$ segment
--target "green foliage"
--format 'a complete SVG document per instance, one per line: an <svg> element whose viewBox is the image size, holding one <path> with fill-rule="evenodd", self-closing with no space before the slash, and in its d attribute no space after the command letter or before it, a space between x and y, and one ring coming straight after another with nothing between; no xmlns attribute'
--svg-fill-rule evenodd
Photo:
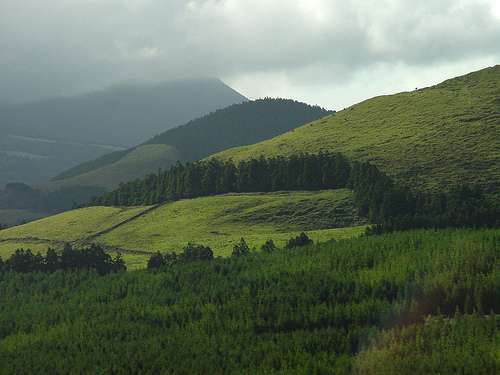
<svg viewBox="0 0 500 375"><path fill-rule="evenodd" d="M158 272L136 271L98 277L95 273L77 272L29 273L0 272L0 373L48 373L53 374L94 373L101 374L160 373L205 374L209 373L320 374L384 373L385 368L399 374L440 373L485 373L498 367L498 319L492 316L499 313L500 230L440 230L436 231L413 231L327 243L286 251L218 259L208 262L177 263Z"/></svg>
<svg viewBox="0 0 500 375"><path fill-rule="evenodd" d="M325 151L339 152L356 161L369 161L394 178L396 182L417 191L446 191L449 185L468 184L480 185L484 190L497 193L500 185L500 129L499 125L500 64L464 76L449 80L435 86L415 91L373 98L269 140L253 145L227 150L215 155L215 158L237 162L263 156L267 158Z"/></svg>
<svg viewBox="0 0 500 375"><path fill-rule="evenodd" d="M271 253L277 250L277 248L273 240L271 239L269 240L267 240L261 247L261 251L264 253Z"/></svg>
<svg viewBox="0 0 500 375"><path fill-rule="evenodd" d="M245 256L250 254L250 249L244 238L241 238L239 243L235 244L233 248L232 255L234 257L238 257Z"/></svg>
<svg viewBox="0 0 500 375"><path fill-rule="evenodd" d="M470 315L455 314L452 318L441 316L427 318L424 323L417 324L384 332L373 340L372 344L358 356L355 363L354 374L385 374L390 375L409 374L422 375L438 373L442 374L487 375L497 373L500 365L498 354L500 334L500 315L485 316L476 314Z"/></svg>
<svg viewBox="0 0 500 375"><path fill-rule="evenodd" d="M179 163L168 171L123 185L118 189L94 200L93 204L116 205L152 204L168 200L234 192L264 192L284 190L317 190L349 187L353 190L355 203L360 215L368 217L372 223L381 225L374 232L424 227L470 226L493 227L499 224L500 206L498 202L492 201L486 197L480 187L458 186L439 194L415 194L410 189L396 185L391 178L370 163L349 162L341 155L320 152L318 155L304 154L288 158L280 157L268 159L251 159L234 166L231 161L224 162L214 159L208 161L184 165Z"/></svg>
<svg viewBox="0 0 500 375"><path fill-rule="evenodd" d="M170 200L174 200L234 192L253 192L294 191L302 190L315 191L323 189L335 189L348 187L351 166L348 160L340 154L321 153L317 155L303 154L288 158L252 159L247 162L241 162L236 166L231 162L222 162L216 159L205 162L189 163L185 165L178 163L165 172L160 172L122 185L117 189L94 199L90 205L121 205L125 206L145 204L154 204Z"/></svg>
<svg viewBox="0 0 500 375"><path fill-rule="evenodd" d="M179 263L185 263L203 261L209 261L214 259L213 252L211 248L207 246L200 245L192 243L188 243L184 248L182 253L178 255L175 252L173 253L162 254L159 252L151 255L148 261L147 266L148 270L155 270L167 266L172 266Z"/></svg>
<svg viewBox="0 0 500 375"><path fill-rule="evenodd" d="M295 237L290 239L287 243L285 247L285 249L291 249L310 245L314 242L303 232L301 234Z"/></svg>
<svg viewBox="0 0 500 375"><path fill-rule="evenodd" d="M183 251L180 256L181 261L188 262L213 260L213 252L210 247L195 244L191 243L187 243L189 244L183 249Z"/></svg>
<svg viewBox="0 0 500 375"><path fill-rule="evenodd" d="M39 253L34 254L30 249L19 249L2 265L4 269L22 273L39 272L54 272L58 270L79 270L83 269L90 270L94 270L101 275L113 272L125 271L126 267L120 253L113 259L110 255L106 253L102 247L95 245L81 249L76 249L67 243L62 251L60 255L53 249L49 249L45 257Z"/></svg>

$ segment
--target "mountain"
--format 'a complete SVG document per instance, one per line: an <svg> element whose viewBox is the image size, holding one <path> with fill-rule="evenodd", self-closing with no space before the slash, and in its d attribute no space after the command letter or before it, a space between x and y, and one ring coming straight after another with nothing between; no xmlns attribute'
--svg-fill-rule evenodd
<svg viewBox="0 0 500 375"><path fill-rule="evenodd" d="M77 166L56 176L51 186L102 186L108 188L116 187L120 183L136 178L155 171L159 168L165 169L178 160L183 161L194 161L205 157L211 154L231 147L254 143L283 133L311 121L331 113L319 107L309 105L291 100L279 99L262 99L233 105L188 122L184 125L165 131L146 142L129 150L116 152Z"/></svg>
<svg viewBox="0 0 500 375"><path fill-rule="evenodd" d="M117 85L108 89L68 98L59 98L35 102L0 106L0 186L9 182L40 183L65 170L81 163L115 151L124 150L165 130L229 105L246 101L244 97L217 79L199 79L195 80L168 82L159 84L125 85Z"/></svg>
<svg viewBox="0 0 500 375"><path fill-rule="evenodd" d="M340 152L355 160L370 161L401 183L418 191L435 191L448 188L450 184L469 183L480 185L490 192L498 192L500 185L500 65L498 65L452 79L431 87L393 95L376 97L261 143L228 150L218 153L213 157L237 161L260 156L292 155L303 152L318 152L322 150Z"/></svg>

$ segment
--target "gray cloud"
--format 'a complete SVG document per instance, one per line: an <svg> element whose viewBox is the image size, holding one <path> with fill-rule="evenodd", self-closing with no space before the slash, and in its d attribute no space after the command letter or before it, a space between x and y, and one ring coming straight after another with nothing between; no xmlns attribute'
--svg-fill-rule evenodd
<svg viewBox="0 0 500 375"><path fill-rule="evenodd" d="M0 101L24 100L76 93L122 81L137 80L155 81L200 76L220 76L248 96L290 96L331 107L346 105L379 92L404 89L408 85L422 85L500 61L500 12L497 0L430 0L423 2L407 0L195 0L52 0L48 3L37 0L0 0Z"/></svg>

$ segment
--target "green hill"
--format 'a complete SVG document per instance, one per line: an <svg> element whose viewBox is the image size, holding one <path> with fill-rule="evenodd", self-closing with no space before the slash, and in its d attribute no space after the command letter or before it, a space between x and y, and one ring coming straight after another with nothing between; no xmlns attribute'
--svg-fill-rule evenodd
<svg viewBox="0 0 500 375"><path fill-rule="evenodd" d="M452 183L478 183L492 192L498 191L500 184L500 65L459 77L448 80L435 86L410 92L373 98L269 140L253 145L227 150L215 155L216 158L241 160L260 156L290 155L305 152L317 152L324 150L340 152L356 160L370 161L405 185L420 190L446 189Z"/></svg>
<svg viewBox="0 0 500 375"><path fill-rule="evenodd" d="M216 110L248 100L218 79L195 79L154 84L128 84L116 85L107 89L66 98L57 98L27 103L0 105L0 188L8 182L22 182L30 184L39 184L62 172L79 164L118 150L124 150L159 133Z"/></svg>
<svg viewBox="0 0 500 375"><path fill-rule="evenodd" d="M73 242L84 241L100 232L108 230L121 223L139 215L148 209L148 207L118 208L109 207L94 207L74 210L45 218L22 225L13 227L0 231L0 256L5 258L11 255L16 249L23 248L29 248L35 251L45 252L48 247L61 248L65 242Z"/></svg>
<svg viewBox="0 0 500 375"><path fill-rule="evenodd" d="M352 201L352 193L346 189L336 191L251 194L232 194L186 200L169 203L107 233L96 238L97 243L128 250L142 249L147 251L178 252L190 241L210 246L216 255L226 256L231 254L232 248L243 236L251 246L258 248L268 239L272 239L281 247L290 238L305 230L313 240L322 241L332 238L348 237L359 234L364 230L365 221L357 217ZM355 228L343 228L355 225Z"/></svg>
<svg viewBox="0 0 500 375"><path fill-rule="evenodd" d="M0 256L7 257L17 248L31 248L36 251L44 251L49 247L60 248L65 241L80 244L95 242L105 245L111 251L120 250L125 252L125 258L129 266L144 265L149 253L156 251L169 252L174 251L179 252L189 241L211 246L215 254L225 256L230 255L233 245L243 237L248 241L249 245L258 248L268 239L273 239L278 245L284 245L287 240L305 230L313 240L318 241L356 236L364 231L366 221L357 215L352 200L352 193L346 189L315 192L289 192L261 194L232 194L178 201L155 207L118 208L114 207L94 207L74 210L19 226L0 231Z"/></svg>
<svg viewBox="0 0 500 375"><path fill-rule="evenodd" d="M280 99L263 99L233 105L221 110L216 111L186 124L169 130L151 139L144 144L126 151L119 151L77 166L55 177L49 188L64 186L99 186L109 188L115 187L119 184L155 171L160 167L165 169L178 160L183 161L191 161L203 158L211 154L231 147L253 143L276 136L313 120L324 116L330 112L321 108L290 100Z"/></svg>

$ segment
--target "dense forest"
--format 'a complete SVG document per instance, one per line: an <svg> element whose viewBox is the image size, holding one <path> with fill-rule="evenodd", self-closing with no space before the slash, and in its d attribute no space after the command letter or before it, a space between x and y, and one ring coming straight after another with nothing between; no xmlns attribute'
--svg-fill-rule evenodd
<svg viewBox="0 0 500 375"><path fill-rule="evenodd" d="M349 188L354 191L355 202L361 215L368 217L372 223L378 224L370 230L376 232L415 228L438 228L452 226L494 227L500 223L500 205L487 198L478 187L460 186L451 187L449 191L438 194L415 193L408 189L397 185L384 173L369 163L351 162L341 154L327 153L297 155L288 158L283 157L251 159L235 165L230 161L222 161L215 159L199 162L183 164L179 163L167 170L124 184L117 189L92 200L91 205L129 206L134 205L155 204L173 200L233 192L267 192L287 190L312 190Z"/></svg>
<svg viewBox="0 0 500 375"><path fill-rule="evenodd" d="M500 234L498 230L449 230L412 231L261 252L243 251L231 257L213 259L206 247L191 245L187 252L195 257L190 261L175 262L143 271L113 273L101 276L94 270L59 270L51 272L16 272L3 265L0 272L0 373L101 374L207 374L211 373L308 374L492 374L498 370L499 313L498 282Z"/></svg>

